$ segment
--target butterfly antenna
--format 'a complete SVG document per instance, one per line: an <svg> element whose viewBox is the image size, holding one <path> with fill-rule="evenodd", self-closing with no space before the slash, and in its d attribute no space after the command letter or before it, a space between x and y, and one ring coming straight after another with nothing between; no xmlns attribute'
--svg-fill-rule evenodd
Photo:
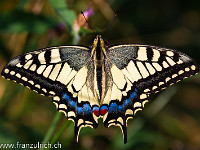
<svg viewBox="0 0 200 150"><path fill-rule="evenodd" d="M83 16L85 20L89 26L91 30L92 30L95 35L96 35L96 33L86 18L83 12L81 10L81 13Z"/></svg>
<svg viewBox="0 0 200 150"><path fill-rule="evenodd" d="M119 14L119 12L118 10L115 14L114 18L113 18L112 22L110 22L104 30L104 32L106 32L110 26L111 27L113 25L116 19L118 14Z"/></svg>
<svg viewBox="0 0 200 150"><path fill-rule="evenodd" d="M112 21L109 25L112 26L114 23L116 19L119 12L118 10L115 14L115 15Z"/></svg>

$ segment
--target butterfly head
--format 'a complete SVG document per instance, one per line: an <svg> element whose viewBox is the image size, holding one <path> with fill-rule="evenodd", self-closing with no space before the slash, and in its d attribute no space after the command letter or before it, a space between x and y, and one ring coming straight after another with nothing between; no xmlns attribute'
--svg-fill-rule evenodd
<svg viewBox="0 0 200 150"><path fill-rule="evenodd" d="M96 52L94 51L99 51L97 53L102 53L100 51L103 51L104 54L106 54L105 45L104 41L101 36L102 35L97 35L93 42L92 48L92 52L91 55L92 55Z"/></svg>
<svg viewBox="0 0 200 150"><path fill-rule="evenodd" d="M101 39L102 39L101 35L97 35L95 39L94 38L93 46L96 45L97 45L100 40Z"/></svg>

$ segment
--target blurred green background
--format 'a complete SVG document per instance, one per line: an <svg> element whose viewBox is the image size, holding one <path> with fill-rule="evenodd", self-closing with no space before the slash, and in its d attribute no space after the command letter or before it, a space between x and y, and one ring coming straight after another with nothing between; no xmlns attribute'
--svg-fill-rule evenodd
<svg viewBox="0 0 200 150"><path fill-rule="evenodd" d="M161 46L179 50L189 55L193 58L200 64L200 1L198 0L124 0L62 0L0 0L0 70L2 70L4 65L12 58L22 53L42 48L53 46L78 44L90 46L95 36L89 28L85 25L79 30L74 30L74 20L77 19L78 15L87 8L93 8L93 14L89 19L92 26L97 32L102 34L103 38L109 41L110 44L116 44L135 43ZM200 150L200 74L176 84L166 90L152 96L150 103L146 104L145 111L137 113L135 119L128 121L128 143L124 145L120 128L113 126L107 129L103 125L101 121L98 128L94 130L88 127L81 130L79 138L79 149L87 150L91 149L95 150L99 150L103 149L108 150L112 149L121 150L125 149L144 150ZM26 143L49 142L54 143L59 141L62 145L62 149L75 149L74 145L73 122L66 120L64 115L57 112L55 107L50 98L41 96L20 85L10 81L0 78L0 143ZM119 13L114 23L112 21L117 10Z"/></svg>

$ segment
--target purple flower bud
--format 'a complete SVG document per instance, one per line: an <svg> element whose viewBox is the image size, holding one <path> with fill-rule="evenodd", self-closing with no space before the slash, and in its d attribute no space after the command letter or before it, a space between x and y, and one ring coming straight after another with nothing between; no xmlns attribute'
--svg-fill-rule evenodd
<svg viewBox="0 0 200 150"><path fill-rule="evenodd" d="M86 20L89 20L90 16L94 13L93 8L92 6L91 8L91 2L86 9L85 8L84 15L83 17L83 14L80 13L75 20L73 26L74 31L77 32L79 31L81 27L87 28L88 30L88 22L87 24ZM84 17L85 16L85 19Z"/></svg>
<svg viewBox="0 0 200 150"><path fill-rule="evenodd" d="M93 12L93 7L88 7L90 8L86 8L85 12L84 10L84 15L89 18L92 14L93 16L94 10Z"/></svg>

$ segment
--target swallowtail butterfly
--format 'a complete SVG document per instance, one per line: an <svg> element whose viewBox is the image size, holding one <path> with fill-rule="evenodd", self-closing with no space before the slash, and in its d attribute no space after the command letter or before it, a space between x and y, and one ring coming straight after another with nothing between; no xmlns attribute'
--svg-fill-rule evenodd
<svg viewBox="0 0 200 150"><path fill-rule="evenodd" d="M126 45L106 46L100 35L96 35L92 47L78 46L63 46L46 48L20 55L12 59L4 68L1 75L7 79L13 80L26 86L42 95L53 97L53 102L56 106L58 111L64 113L66 118L74 121L75 142L77 143L80 129L83 127L89 126L96 129L98 125L98 118L102 117L105 127L109 127L114 124L121 127L125 144L127 141L127 120L134 117L137 111L143 110L145 103L147 103L151 94L158 92L183 79L194 75L199 72L199 68L192 58L181 52L160 47L145 45L136 45L132 44Z"/></svg>

